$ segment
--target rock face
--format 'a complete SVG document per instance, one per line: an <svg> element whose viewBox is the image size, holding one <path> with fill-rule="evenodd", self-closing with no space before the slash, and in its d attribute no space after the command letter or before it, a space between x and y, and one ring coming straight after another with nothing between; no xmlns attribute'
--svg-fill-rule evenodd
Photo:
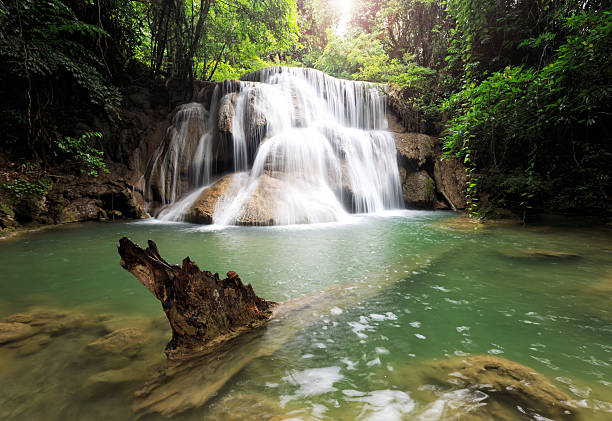
<svg viewBox="0 0 612 421"><path fill-rule="evenodd" d="M434 137L419 133L394 133L394 139L400 160L405 160L402 166L414 169L425 168L432 165L441 152L441 141Z"/></svg>
<svg viewBox="0 0 612 421"><path fill-rule="evenodd" d="M438 189L454 210L461 209L465 209L466 203L464 193L466 185L466 177L465 168L457 159L452 160L436 160L434 168L434 178Z"/></svg>
<svg viewBox="0 0 612 421"><path fill-rule="evenodd" d="M257 297L250 285L244 286L236 272L227 272L227 278L221 280L218 275L207 271L202 271L188 257L183 260L182 266L168 264L160 255L154 242L149 240L146 251L126 237L119 241L118 251L121 257L121 266L135 276L161 303L172 329L172 338L166 347L166 356L174 359L205 350L252 328L262 325L271 315L272 303Z"/></svg>
<svg viewBox="0 0 612 421"><path fill-rule="evenodd" d="M440 139L421 133L408 133L395 131L393 134L398 154L398 165L400 169L400 178L405 205L410 208L433 209L449 209L458 210L465 209L466 204L463 192L465 188L465 168L456 160L441 160L442 146ZM396 120L393 125L397 131L397 124Z"/></svg>
<svg viewBox="0 0 612 421"><path fill-rule="evenodd" d="M436 199L435 184L433 180L426 171L422 170L414 173L406 174L406 171L403 167L400 171L400 178L402 181L402 194L404 202L407 206L421 208L432 208Z"/></svg>

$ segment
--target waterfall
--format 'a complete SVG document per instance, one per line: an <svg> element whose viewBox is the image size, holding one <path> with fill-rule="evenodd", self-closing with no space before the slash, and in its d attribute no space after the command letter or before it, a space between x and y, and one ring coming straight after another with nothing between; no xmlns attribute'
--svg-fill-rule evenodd
<svg viewBox="0 0 612 421"><path fill-rule="evenodd" d="M349 212L368 213L403 207L394 139L386 129L385 98L373 84L355 81L340 80L313 69L274 67L244 75L241 81L226 81L217 85L208 110L200 103L185 104L177 109L167 134L149 162L146 177L146 200L157 205L157 218L169 220L181 220L189 213L191 206L216 191L212 221L217 224L293 224L337 221L347 217ZM223 189L204 188L220 177Z"/></svg>

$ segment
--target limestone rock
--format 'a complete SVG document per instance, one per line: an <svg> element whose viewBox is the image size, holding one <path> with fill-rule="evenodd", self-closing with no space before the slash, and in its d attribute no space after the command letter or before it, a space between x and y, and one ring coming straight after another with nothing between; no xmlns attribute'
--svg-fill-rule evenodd
<svg viewBox="0 0 612 421"><path fill-rule="evenodd" d="M405 128L401 123L398 117L392 112L387 112L387 121L388 125L387 130L393 133L406 133L406 129Z"/></svg>
<svg viewBox="0 0 612 421"><path fill-rule="evenodd" d="M231 133L232 131L234 110L234 103L236 98L236 94L226 94L221 100L219 104L218 115L218 130L223 133Z"/></svg>
<svg viewBox="0 0 612 421"><path fill-rule="evenodd" d="M34 309L27 313L19 313L6 317L3 321L10 322L25 323L37 329L42 333L57 336L68 333L76 334L84 331L103 332L103 327L98 321L93 319L87 315L73 311L67 311L52 309L38 308L40 309Z"/></svg>
<svg viewBox="0 0 612 421"><path fill-rule="evenodd" d="M487 404L470 413L486 417L494 416L495 419L517 419L522 418L522 414L515 409L517 405L529 414L542 416L557 420L575 420L576 410L569 396L555 387L543 376L531 368L509 360L489 355L478 355L463 358L456 357L423 365L423 379L426 383L443 385L451 389L466 388L472 392L485 393ZM507 417L501 414L515 414Z"/></svg>
<svg viewBox="0 0 612 421"><path fill-rule="evenodd" d="M466 186L466 178L465 167L455 158L450 160L436 160L434 167L434 179L438 190L445 198L454 210L465 209L466 205L464 193Z"/></svg>
<svg viewBox="0 0 612 421"><path fill-rule="evenodd" d="M426 171L419 171L414 173L410 173L403 176L401 174L402 184L402 193L405 204L410 207L425 208L429 208L433 207L435 200L435 184L433 180ZM407 171L404 168L400 169L400 173Z"/></svg>
<svg viewBox="0 0 612 421"><path fill-rule="evenodd" d="M276 210L277 202L283 188L283 182L279 179L262 173L257 187L252 193L247 201L243 206L242 211L235 222L237 225L257 225L262 226L273 225L276 214Z"/></svg>
<svg viewBox="0 0 612 421"><path fill-rule="evenodd" d="M86 351L93 356L119 355L130 358L139 353L146 339L142 331L132 328L124 328L115 331L87 345Z"/></svg>
<svg viewBox="0 0 612 421"><path fill-rule="evenodd" d="M439 153L441 146L441 141L434 137L419 133L394 133L393 135L398 153L400 157L407 161L403 167L409 166L414 170L423 169L428 162L432 162Z"/></svg>
<svg viewBox="0 0 612 421"><path fill-rule="evenodd" d="M0 344L3 344L27 338L37 333L40 330L29 325L24 323L12 322L7 323L0 323Z"/></svg>
<svg viewBox="0 0 612 421"><path fill-rule="evenodd" d="M220 197L226 196L229 188L234 178L234 175L229 175L222 178L210 187L203 191L198 198L187 212L184 218L189 222L201 224L212 224L215 206Z"/></svg>
<svg viewBox="0 0 612 421"><path fill-rule="evenodd" d="M23 355L28 355L33 354L39 351L51 342L51 337L47 334L38 334L18 342L14 342L8 345L17 349L18 354Z"/></svg>
<svg viewBox="0 0 612 421"><path fill-rule="evenodd" d="M145 211L135 198L132 190L124 180L117 174L101 174L97 177L87 176L67 176L54 184L47 196L48 210L45 215L58 223L67 223L100 220L130 218L142 218L146 216Z"/></svg>

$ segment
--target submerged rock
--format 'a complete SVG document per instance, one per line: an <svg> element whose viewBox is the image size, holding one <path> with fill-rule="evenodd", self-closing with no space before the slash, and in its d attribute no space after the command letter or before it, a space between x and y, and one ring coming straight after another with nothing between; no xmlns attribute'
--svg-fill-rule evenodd
<svg viewBox="0 0 612 421"><path fill-rule="evenodd" d="M0 323L0 344L3 344L27 338L37 333L40 330L29 325L24 323L14 322L10 322L8 323Z"/></svg>
<svg viewBox="0 0 612 421"><path fill-rule="evenodd" d="M550 418L556 420L575 420L577 408L568 395L555 387L543 376L531 368L509 360L489 355L476 355L462 358L458 357L422 364L418 373L421 382L442 388L436 391L441 398L431 406L444 406L448 404L466 415L468 419L485 419L508 420Z"/></svg>
<svg viewBox="0 0 612 421"><path fill-rule="evenodd" d="M118 250L121 257L121 266L133 274L161 303L172 329L172 338L166 347L166 355L171 358L179 358L198 352L225 341L262 324L271 316L272 303L257 297L250 284L245 287L235 272L227 272L227 278L221 280L218 275L207 271L201 271L196 264L186 257L181 266L168 264L161 256L155 243L149 239L147 250L143 249L125 236L119 243Z"/></svg>
<svg viewBox="0 0 612 421"><path fill-rule="evenodd" d="M509 249L499 251L503 256L511 258L529 259L538 260L560 260L558 261L575 260L580 259L579 255L567 252L553 250L537 249Z"/></svg>
<svg viewBox="0 0 612 421"><path fill-rule="evenodd" d="M10 347L17 349L17 353L21 355L28 355L33 354L38 352L51 342L51 339L50 335L44 334L37 334L21 341L9 344Z"/></svg>
<svg viewBox="0 0 612 421"><path fill-rule="evenodd" d="M123 356L129 358L133 357L139 353L146 339L144 333L138 329L130 328L124 328L112 332L105 336L95 341L88 344L86 349L89 354L93 356L106 356L110 354Z"/></svg>

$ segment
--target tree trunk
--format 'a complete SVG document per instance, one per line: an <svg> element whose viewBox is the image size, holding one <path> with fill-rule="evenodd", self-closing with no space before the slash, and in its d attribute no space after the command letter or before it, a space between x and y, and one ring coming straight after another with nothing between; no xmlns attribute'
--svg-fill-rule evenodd
<svg viewBox="0 0 612 421"><path fill-rule="evenodd" d="M220 280L218 273L213 274L208 271L201 271L196 264L187 257L182 261L182 266L169 264L160 256L156 244L149 239L148 243L149 247L145 250L124 236L119 243L118 250L121 257L121 266L135 276L161 303L172 329L172 338L166 347L166 355L172 359L182 358L208 349L253 328L263 325L272 314L271 307L275 304L260 298L255 294L250 284L244 286L236 272L228 272L226 279Z"/></svg>

